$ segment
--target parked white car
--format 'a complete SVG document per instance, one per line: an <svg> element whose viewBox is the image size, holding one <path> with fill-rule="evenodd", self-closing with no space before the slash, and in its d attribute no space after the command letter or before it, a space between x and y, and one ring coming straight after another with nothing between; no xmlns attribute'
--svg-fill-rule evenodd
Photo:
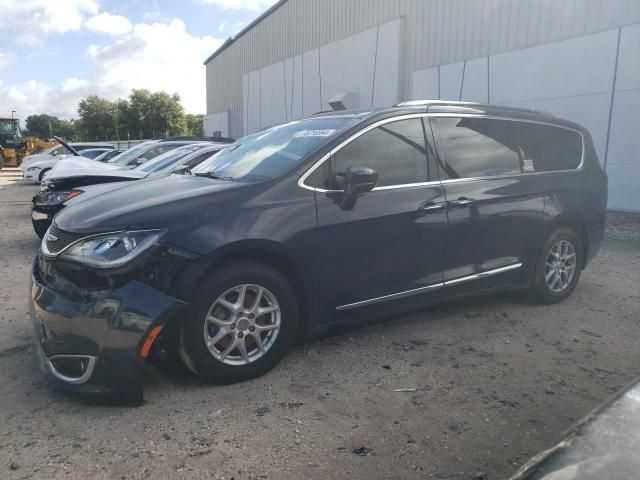
<svg viewBox="0 0 640 480"><path fill-rule="evenodd" d="M35 154L28 155L23 158L22 165L27 165L37 161L57 159L62 159L72 154L62 143ZM112 144L105 142L77 142L73 143L69 143L69 145L79 152L89 149L103 148L106 149L115 149Z"/></svg>
<svg viewBox="0 0 640 480"><path fill-rule="evenodd" d="M55 158L44 159L37 161L32 161L27 164L22 164L21 168L23 172L23 179L41 183L48 172L55 167L60 164L62 160L70 161L72 159L77 159L78 162L89 162L93 163L93 159L103 154L112 152L115 149L101 148L92 148L79 151L80 156L76 156L70 153L69 151L67 155L56 155Z"/></svg>

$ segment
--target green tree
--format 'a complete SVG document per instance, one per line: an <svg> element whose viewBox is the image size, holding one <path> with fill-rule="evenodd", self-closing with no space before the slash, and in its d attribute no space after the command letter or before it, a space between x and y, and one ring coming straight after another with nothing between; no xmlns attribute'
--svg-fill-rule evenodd
<svg viewBox="0 0 640 480"><path fill-rule="evenodd" d="M187 114L186 117L187 130L186 133L187 135L200 136L204 136L203 127L204 116L200 114L200 115Z"/></svg>
<svg viewBox="0 0 640 480"><path fill-rule="evenodd" d="M75 128L74 121L59 119L58 117L45 114L40 114L38 115L31 115L26 118L26 126L27 134L39 137L44 139L48 139L55 135L68 139L73 139L75 136Z"/></svg>
<svg viewBox="0 0 640 480"><path fill-rule="evenodd" d="M85 130L87 138L91 140L104 139L110 139L115 136L117 127L117 115L115 103L97 96L93 95L82 100L79 104L78 113L83 130Z"/></svg>

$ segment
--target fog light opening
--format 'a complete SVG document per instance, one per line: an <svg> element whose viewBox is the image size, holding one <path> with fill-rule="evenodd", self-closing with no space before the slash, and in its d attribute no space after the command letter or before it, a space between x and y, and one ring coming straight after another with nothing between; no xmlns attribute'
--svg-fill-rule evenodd
<svg viewBox="0 0 640 480"><path fill-rule="evenodd" d="M78 384L85 383L90 377L95 366L96 357L83 355L57 355L49 358L48 361L49 369L55 377L67 383Z"/></svg>

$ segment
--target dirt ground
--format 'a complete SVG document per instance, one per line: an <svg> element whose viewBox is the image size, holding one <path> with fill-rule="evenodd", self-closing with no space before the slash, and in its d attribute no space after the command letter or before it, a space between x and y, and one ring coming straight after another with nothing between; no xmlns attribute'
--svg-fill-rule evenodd
<svg viewBox="0 0 640 480"><path fill-rule="evenodd" d="M138 408L98 404L48 389L37 368L27 308L27 285L31 259L40 245L30 225L30 198L38 188L21 182L15 173L5 170L0 177L0 479L133 479L144 478L227 479L374 478L499 479L508 477L531 455L552 445L571 424L640 374L640 240L609 240L585 273L571 299L557 306L539 306L519 295L505 294L445 305L300 345L272 372L256 380L232 386L210 387L192 376L147 369L144 406Z"/></svg>

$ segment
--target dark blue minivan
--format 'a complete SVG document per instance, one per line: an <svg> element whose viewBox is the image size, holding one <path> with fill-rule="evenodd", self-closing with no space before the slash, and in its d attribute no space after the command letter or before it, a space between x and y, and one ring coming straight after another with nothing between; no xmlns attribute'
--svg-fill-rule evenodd
<svg viewBox="0 0 640 480"><path fill-rule="evenodd" d="M31 298L33 320L44 365L55 383L76 391L141 393L144 362L156 346L173 347L191 370L212 383L231 383L258 376L276 365L298 336L312 335L352 319L373 319L468 295L510 289L529 289L543 303L555 303L569 296L603 239L608 180L599 163L588 131L579 125L536 111L457 102L415 101L376 111L323 113L260 131L241 139L185 174L146 180L72 204L56 216L33 263Z"/></svg>

